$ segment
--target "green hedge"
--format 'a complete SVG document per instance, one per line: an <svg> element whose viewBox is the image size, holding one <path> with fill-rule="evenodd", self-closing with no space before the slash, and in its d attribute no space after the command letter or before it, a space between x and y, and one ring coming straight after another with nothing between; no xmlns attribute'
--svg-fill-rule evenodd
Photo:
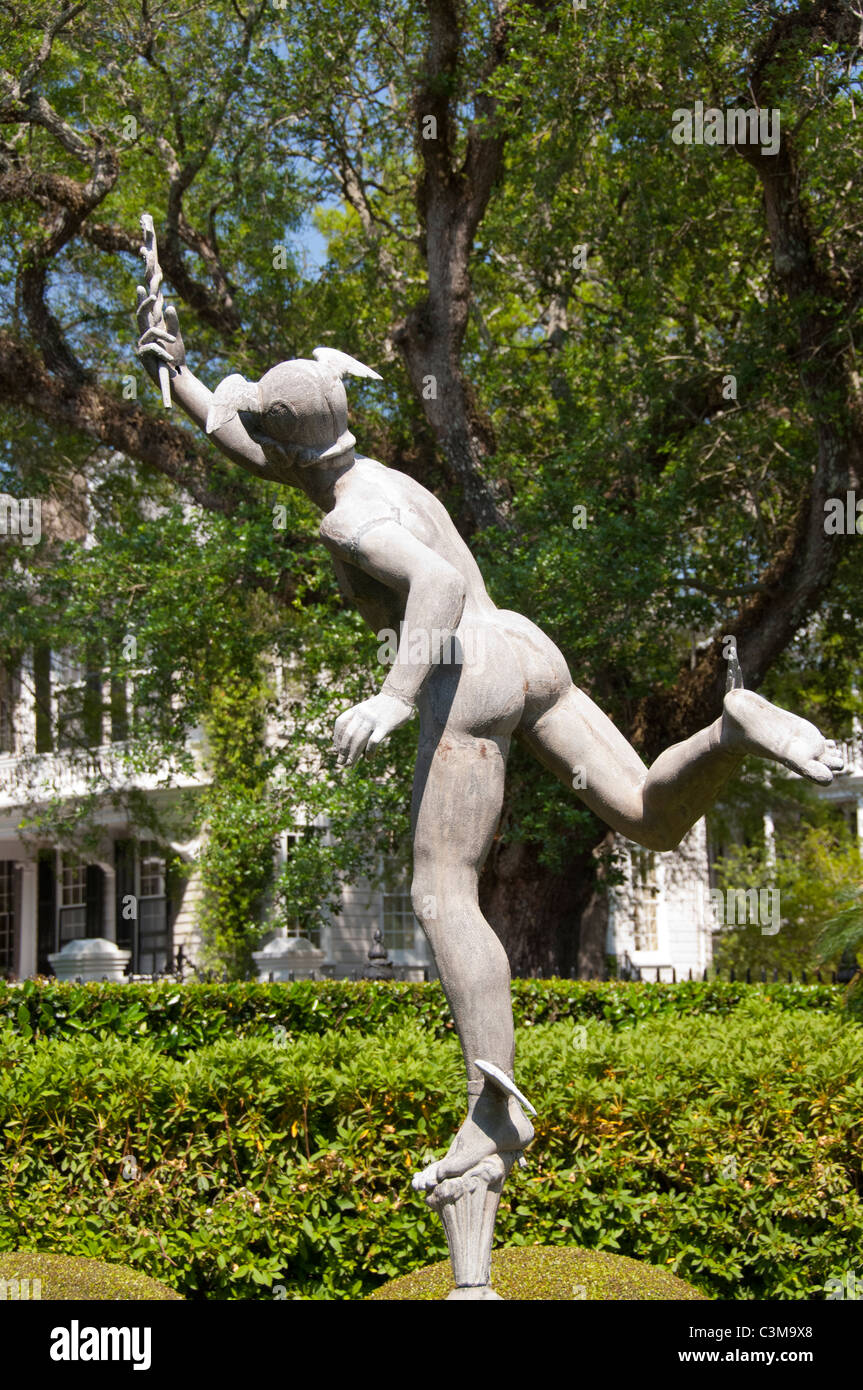
<svg viewBox="0 0 863 1390"><path fill-rule="evenodd" d="M36 1249L101 1258L135 1267L193 1298L356 1298L445 1254L442 1226L408 1185L413 1170L443 1149L462 1116L463 1073L455 1037L436 1038L415 1022L368 1035L353 1027L319 1034L242 1036L227 1028L221 1039L178 1061L145 1037L25 1038L13 1028L0 1029L0 1121L3 1132L0 1250ZM767 992L753 990L730 1014L649 1016L630 1029L593 1017L576 1029L570 1019L519 1030L517 1079L540 1112L527 1170L515 1171L506 1187L496 1234L500 1244L572 1245L624 1254L670 1270L712 1296L734 1299L824 1297L825 1280L859 1270L863 1233L863 1027L835 1013L785 1008ZM547 993L593 1002L604 996L564 986Z"/></svg>
<svg viewBox="0 0 863 1390"><path fill-rule="evenodd" d="M454 1031L449 1009L439 983L298 982L291 984L222 983L178 985L169 981L156 984L61 984L50 981L29 981L20 986L0 985L0 1028L5 1022L29 1037L66 1037L104 1032L116 1037L144 1037L175 1058L223 1037L227 1029L236 1036L322 1034L331 1030L356 1029L365 1034L416 1023L440 1039ZM670 984L518 979L512 985L516 1025L524 1027L565 1020L583 1022L600 1017L615 1026L627 1026L652 1016L676 1017L698 1015L728 1016L753 994L769 997L782 1009L832 1011L841 1007L842 989L829 985L778 984L754 985L717 981Z"/></svg>

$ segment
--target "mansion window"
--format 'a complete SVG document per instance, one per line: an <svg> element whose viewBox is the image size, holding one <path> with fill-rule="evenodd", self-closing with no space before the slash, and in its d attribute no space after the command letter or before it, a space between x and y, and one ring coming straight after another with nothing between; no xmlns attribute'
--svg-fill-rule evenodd
<svg viewBox="0 0 863 1390"><path fill-rule="evenodd" d="M165 897L166 860L153 845L148 844L143 846L141 851L140 888L140 897L148 899Z"/></svg>
<svg viewBox="0 0 863 1390"><path fill-rule="evenodd" d="M170 904L167 886L168 868L165 852L159 845L149 842L118 841L115 846L117 909L117 945L131 952L131 974L158 974L171 968L173 957L173 943Z"/></svg>
<svg viewBox="0 0 863 1390"><path fill-rule="evenodd" d="M634 947L636 951L653 952L658 950L658 897L659 893L654 853L648 850L632 850L631 855L632 887L633 891L633 917Z"/></svg>
<svg viewBox="0 0 863 1390"><path fill-rule="evenodd" d="M319 922L311 922L301 914L292 911L290 903L285 900L280 924L285 926L288 937L302 937L311 941L313 945L320 946L321 929ZM323 827L312 824L298 827L282 832L280 839L282 861L286 863L302 844L323 833Z"/></svg>
<svg viewBox="0 0 863 1390"><path fill-rule="evenodd" d="M102 740L103 706L102 676L95 662L85 663L77 654L63 649L53 650L42 648L34 652L34 669L36 744L36 752L73 751L98 746Z"/></svg>
<svg viewBox="0 0 863 1390"><path fill-rule="evenodd" d="M419 925L413 911L411 894L404 881L406 871L400 860L388 856L384 861L384 890L381 896L381 927L384 944L388 950L415 950L416 932Z"/></svg>
<svg viewBox="0 0 863 1390"><path fill-rule="evenodd" d="M62 855L60 872L59 941L60 948L70 941L87 937L87 867L83 861L76 856Z"/></svg>
<svg viewBox="0 0 863 1390"><path fill-rule="evenodd" d="M382 894L382 931L384 944L388 950L413 950L415 945L415 932L418 924L412 908L411 894L408 890L399 892L386 892Z"/></svg>
<svg viewBox="0 0 863 1390"><path fill-rule="evenodd" d="M60 950L70 941L105 936L105 875L101 866L87 861L75 853L60 853L52 848L38 852L37 966L40 973L50 974L49 956Z"/></svg>

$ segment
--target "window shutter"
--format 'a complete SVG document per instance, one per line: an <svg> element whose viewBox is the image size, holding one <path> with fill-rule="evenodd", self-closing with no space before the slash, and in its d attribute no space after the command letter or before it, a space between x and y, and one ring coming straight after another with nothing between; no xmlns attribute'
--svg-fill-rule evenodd
<svg viewBox="0 0 863 1390"><path fill-rule="evenodd" d="M116 944L123 949L134 950L136 917L130 914L130 901L135 895L135 871L134 846L130 840L119 840L115 842L116 898Z"/></svg>
<svg viewBox="0 0 863 1390"><path fill-rule="evenodd" d="M34 652L35 722L36 753L49 752L53 750L50 650L46 647L39 647Z"/></svg>
<svg viewBox="0 0 863 1390"><path fill-rule="evenodd" d="M88 671L85 677L84 689L82 693L82 725L87 747L98 747L102 741L103 705L102 674L99 669Z"/></svg>
<svg viewBox="0 0 863 1390"><path fill-rule="evenodd" d="M57 929L56 900L57 892L54 850L41 850L38 856L37 947L37 972L48 976L52 971L47 957L57 949Z"/></svg>
<svg viewBox="0 0 863 1390"><path fill-rule="evenodd" d="M14 753L16 748L15 729L15 710L19 695L20 683L17 668L13 658L6 666L0 664L0 753Z"/></svg>
<svg viewBox="0 0 863 1390"><path fill-rule="evenodd" d="M168 854L166 877L167 915L168 929L172 931L183 900L186 885L188 880L186 875L170 855L170 850Z"/></svg>
<svg viewBox="0 0 863 1390"><path fill-rule="evenodd" d="M112 677L110 684L110 702L111 740L117 742L126 740L129 735L129 727L126 686L125 680L118 677Z"/></svg>
<svg viewBox="0 0 863 1390"><path fill-rule="evenodd" d="M104 873L100 866L91 864L86 866L86 931L87 937L100 937L104 935Z"/></svg>

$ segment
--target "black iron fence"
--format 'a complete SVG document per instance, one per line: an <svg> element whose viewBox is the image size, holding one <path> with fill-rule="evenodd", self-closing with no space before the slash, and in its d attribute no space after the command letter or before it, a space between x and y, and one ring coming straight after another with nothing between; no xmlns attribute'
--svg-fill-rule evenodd
<svg viewBox="0 0 863 1390"><path fill-rule="evenodd" d="M773 968L719 969L711 965L705 970L679 970L670 964L636 965L626 953L610 960L603 978L607 981L674 984L686 981L726 980L731 983L755 983L848 984L857 972L856 962L842 961L840 970L798 970ZM298 979L352 981L390 979L401 981L430 980L429 968L388 962L381 964L370 961L366 967L335 966L323 971L299 972ZM128 974L125 979L143 983L171 980L176 982L229 983L228 971L198 968L185 954L181 946L166 968L152 973ZM246 971L242 979L249 983L259 980L256 972ZM295 972L288 972L287 982L295 981ZM574 980L580 978L574 971L569 977ZM272 971L268 982L275 982ZM75 983L83 982L79 975Z"/></svg>
<svg viewBox="0 0 863 1390"><path fill-rule="evenodd" d="M686 980L691 981L723 980L742 983L826 983L834 984L847 982L835 971L799 971L796 976L792 970L748 968L744 971L729 969L724 971L711 967L704 971L678 971L672 966L632 966L633 974L623 978L635 979L640 982L653 982L678 983Z"/></svg>
<svg viewBox="0 0 863 1390"><path fill-rule="evenodd" d="M801 971L796 975L791 971L747 969L743 971L710 969L703 971L681 971L669 966L635 966L627 976L605 975L604 980L620 983L680 983L686 981L725 980L732 983L764 983L839 984L849 982L836 971ZM184 972L173 968L158 972L125 976L126 982L149 983L170 980L180 983L229 983L228 971L206 970L187 967ZM344 971L337 975L313 971L300 973L296 978L313 981L336 980L356 981L383 978L369 975L357 968ZM415 980L421 969L422 980L427 983L430 977L428 967L396 966L385 978L401 981ZM248 971L239 978L246 982L258 982L258 974ZM295 982L295 972L288 972L287 982ZM75 976L75 983L82 984L82 976ZM271 971L267 982L274 983L274 977ZM574 973L567 978L574 980L581 978ZM102 982L108 982L108 976L102 975Z"/></svg>

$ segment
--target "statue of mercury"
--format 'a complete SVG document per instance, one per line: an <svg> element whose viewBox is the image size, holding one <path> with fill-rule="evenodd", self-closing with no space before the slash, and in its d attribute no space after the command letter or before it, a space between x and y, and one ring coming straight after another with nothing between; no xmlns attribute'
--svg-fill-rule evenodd
<svg viewBox="0 0 863 1390"><path fill-rule="evenodd" d="M173 398L229 458L257 476L301 489L321 511L320 538L330 553L340 587L375 633L388 628L401 634L398 650L378 693L338 715L333 736L337 763L347 769L418 712L419 741L412 801L413 907L428 937L461 1042L467 1071L467 1115L445 1155L416 1175L413 1186L429 1191L499 1154L508 1168L533 1137L529 1106L513 1081L514 1049L509 967L506 952L478 906L478 879L501 814L508 753L514 736L611 828L650 850L673 851L748 754L771 759L818 783L829 784L843 760L813 724L771 704L734 679L716 721L660 755L649 769L598 706L574 684L563 654L538 626L518 613L497 608L489 595L477 564L442 503L416 480L355 452L342 377L378 375L354 359L330 348L315 349L314 360L283 361L255 383L231 375L212 392L188 369L175 309L154 313L155 295L138 287L139 354L154 382L167 364Z"/></svg>

